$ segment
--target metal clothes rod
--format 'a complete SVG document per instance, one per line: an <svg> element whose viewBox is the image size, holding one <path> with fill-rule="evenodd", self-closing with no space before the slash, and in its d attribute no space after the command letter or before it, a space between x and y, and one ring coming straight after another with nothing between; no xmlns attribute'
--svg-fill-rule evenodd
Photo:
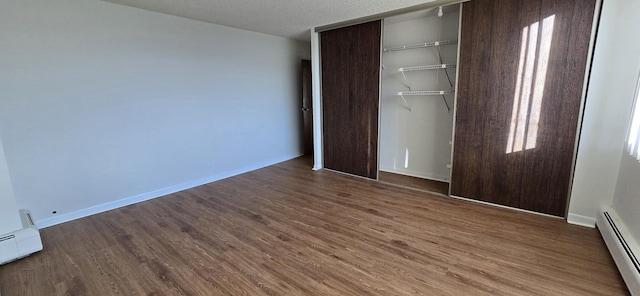
<svg viewBox="0 0 640 296"><path fill-rule="evenodd" d="M445 41L441 41L427 42L418 44L399 46L387 48L383 48L383 52L388 52L404 50L421 48L434 47L442 46L447 45L457 44L457 41L443 40Z"/></svg>
<svg viewBox="0 0 640 296"><path fill-rule="evenodd" d="M457 66L454 64L438 64L436 65L416 66L408 67L404 67L397 69L401 72L424 71L425 70L434 70L445 69L454 68Z"/></svg>

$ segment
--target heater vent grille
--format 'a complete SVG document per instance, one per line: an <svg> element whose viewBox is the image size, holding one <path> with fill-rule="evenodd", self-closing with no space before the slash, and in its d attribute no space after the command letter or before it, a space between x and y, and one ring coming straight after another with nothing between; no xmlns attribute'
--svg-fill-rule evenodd
<svg viewBox="0 0 640 296"><path fill-rule="evenodd" d="M626 241L620 231L611 217L608 212L604 212L604 215L607 220L607 221L613 230L617 238L632 262L636 270L636 271L640 273L640 264L637 257L636 257L634 253Z"/></svg>
<svg viewBox="0 0 640 296"><path fill-rule="evenodd" d="M13 239L15 238L15 235L11 234L12 235L3 236L5 237L0 237L0 242L1 242Z"/></svg>

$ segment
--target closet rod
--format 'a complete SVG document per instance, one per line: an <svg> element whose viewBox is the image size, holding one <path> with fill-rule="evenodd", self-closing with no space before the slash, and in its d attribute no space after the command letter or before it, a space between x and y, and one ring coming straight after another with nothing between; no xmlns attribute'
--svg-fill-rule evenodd
<svg viewBox="0 0 640 296"><path fill-rule="evenodd" d="M453 94L455 90L449 89L451 90L445 90L425 91L411 91L397 92L396 94L400 96L429 96L442 95Z"/></svg>
<svg viewBox="0 0 640 296"><path fill-rule="evenodd" d="M401 72L408 72L417 71L432 70L445 69L454 68L457 66L454 64L439 64L435 65L417 66L405 67L397 69Z"/></svg>
<svg viewBox="0 0 640 296"><path fill-rule="evenodd" d="M427 42L418 44L399 46L387 48L383 48L383 52L387 52L398 51L404 50L421 48L434 47L442 46L446 45L457 44L457 41L453 40L453 41L444 40L446 41L441 41Z"/></svg>

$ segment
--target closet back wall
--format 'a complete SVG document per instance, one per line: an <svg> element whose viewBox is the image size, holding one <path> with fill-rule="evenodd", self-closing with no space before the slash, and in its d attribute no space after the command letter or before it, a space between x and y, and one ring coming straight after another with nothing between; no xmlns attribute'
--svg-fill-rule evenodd
<svg viewBox="0 0 640 296"><path fill-rule="evenodd" d="M437 47L433 47L387 52L383 53L383 73L382 77L380 139L380 170L441 181L448 181L450 172L447 167L451 159L451 147L448 143L452 140L454 95L446 95L447 105L441 96L406 96L411 112L397 92L412 90L445 90L452 89L443 69L433 70L406 72L406 81L398 68L402 67L434 65L439 63L438 50L440 50L444 64L457 64L457 44ZM385 19L384 25L383 44L385 48L444 40L458 40L459 10L451 6L455 10L438 17L436 13L437 9L408 14ZM446 69L455 87L456 68ZM449 104L451 111L446 108Z"/></svg>
<svg viewBox="0 0 640 296"><path fill-rule="evenodd" d="M215 25L96 0L4 0L0 12L0 134L19 206L31 210L39 225L50 225L109 208L161 195L298 156L302 153L300 135L300 58L309 58L309 44L278 37Z"/></svg>

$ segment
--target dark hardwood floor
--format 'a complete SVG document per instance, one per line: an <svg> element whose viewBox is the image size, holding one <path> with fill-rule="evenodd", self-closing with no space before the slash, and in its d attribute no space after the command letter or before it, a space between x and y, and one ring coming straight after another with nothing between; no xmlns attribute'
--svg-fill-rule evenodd
<svg viewBox="0 0 640 296"><path fill-rule="evenodd" d="M570 225L562 220L413 191L326 171L312 171L304 157L160 198L51 227L42 230L44 250L32 256L0 267L0 282L2 296L25 295L624 295L628 293L597 230Z"/></svg>
<svg viewBox="0 0 640 296"><path fill-rule="evenodd" d="M448 195L449 188L449 184L445 182L437 181L404 175L390 172L380 171L378 180L383 183L405 187L444 195Z"/></svg>

